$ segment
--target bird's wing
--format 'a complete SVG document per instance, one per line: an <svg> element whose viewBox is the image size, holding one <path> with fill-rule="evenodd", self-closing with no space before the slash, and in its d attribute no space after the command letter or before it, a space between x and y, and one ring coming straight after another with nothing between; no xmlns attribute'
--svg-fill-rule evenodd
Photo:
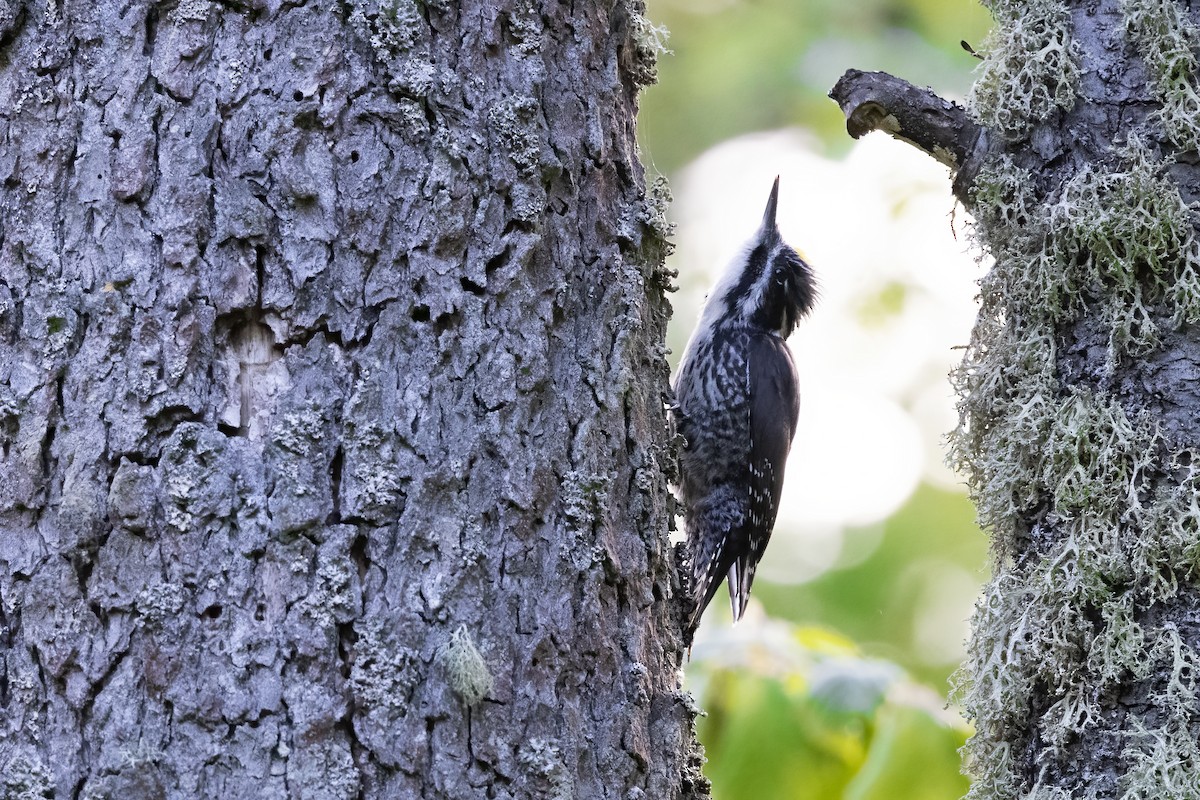
<svg viewBox="0 0 1200 800"><path fill-rule="evenodd" d="M749 353L750 385L753 389L750 405L750 443L748 464L749 512L742 531L745 543L729 568L728 584L734 620L740 619L745 610L757 565L765 550L774 526L781 496L786 462L797 423L799 407L798 379L792 357L785 343L776 336L764 334L753 337Z"/></svg>

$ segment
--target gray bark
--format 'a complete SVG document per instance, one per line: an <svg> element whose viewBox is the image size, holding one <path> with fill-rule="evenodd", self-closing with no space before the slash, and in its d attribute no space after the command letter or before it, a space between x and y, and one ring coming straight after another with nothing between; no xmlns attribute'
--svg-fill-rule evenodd
<svg viewBox="0 0 1200 800"><path fill-rule="evenodd" d="M635 2L537 3L530 0L110 3L0 2L0 795L7 797L620 798L706 797L688 699L678 684L682 645L666 486L673 462L664 418L666 290L661 200L646 193L633 135L638 89L654 77L654 36Z"/></svg>
<svg viewBox="0 0 1200 800"><path fill-rule="evenodd" d="M996 554L995 575L978 603L961 696L977 732L964 751L974 798L1194 798L1200 796L1200 580L1197 458L1200 454L1200 217L1193 203L1200 198L1199 16L1189 4L1172 0L1101 0L1082 2L994 0L995 27L968 107L981 130L972 148L961 148L956 190L975 216L978 239L997 261L981 285L981 313L962 367L956 375L962 422L952 438L952 456L966 473ZM858 114L846 107L851 120L914 119L915 114ZM877 106L904 100L885 86Z"/></svg>

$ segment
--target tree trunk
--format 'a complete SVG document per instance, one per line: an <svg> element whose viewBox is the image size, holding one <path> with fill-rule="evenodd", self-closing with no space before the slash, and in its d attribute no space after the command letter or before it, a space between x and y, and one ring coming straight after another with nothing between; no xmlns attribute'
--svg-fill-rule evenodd
<svg viewBox="0 0 1200 800"><path fill-rule="evenodd" d="M962 423L952 438L952 458L965 470L996 555L995 573L977 607L962 696L977 732L965 750L975 798L1194 798L1200 795L1200 505L1200 246L1194 202L1200 197L1200 98L1196 56L1200 16L1179 0L1103 0L1084 2L998 0L990 5L997 20L970 103L974 123L957 111L959 137L925 135L914 120L924 117L891 91L870 95L869 76L847 75L838 98L859 127L900 127L898 135L944 154L957 169L956 190L975 216L978 239L997 261L981 285L982 310L963 364L956 374Z"/></svg>
<svg viewBox="0 0 1200 800"><path fill-rule="evenodd" d="M653 78L657 39L637 0L540 4L522 0L117 3L0 1L0 177L0 772L6 797L704 798L689 701L679 687L680 621L665 487L673 464L663 407L667 273L661 194L645 192L633 134L638 88Z"/></svg>

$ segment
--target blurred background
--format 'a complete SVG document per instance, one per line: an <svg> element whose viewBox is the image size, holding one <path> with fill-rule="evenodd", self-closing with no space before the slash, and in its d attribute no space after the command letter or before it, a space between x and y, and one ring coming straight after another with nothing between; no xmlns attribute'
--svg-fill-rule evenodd
<svg viewBox="0 0 1200 800"><path fill-rule="evenodd" d="M671 181L677 250L667 265L679 272L669 344L677 365L708 288L758 224L775 174L781 176L780 228L815 269L822 293L815 311L790 339L801 377L802 411L775 536L759 570L747 618L732 628L724 589L711 606L696 639L685 677L706 715L698 723L717 800L959 798L967 789L956 752L970 731L950 697L951 676L961 660L970 615L990 560L962 481L943 465L943 439L957 421L947 374L957 363L974 319L976 282L986 266L970 243L967 214L952 199L948 170L915 149L877 132L856 143L845 134L844 117L826 93L847 68L887 71L961 102L978 63L959 44L980 45L991 25L986 10L969 0L648 0L649 21L670 30L656 85L643 93L639 124L643 163Z"/></svg>

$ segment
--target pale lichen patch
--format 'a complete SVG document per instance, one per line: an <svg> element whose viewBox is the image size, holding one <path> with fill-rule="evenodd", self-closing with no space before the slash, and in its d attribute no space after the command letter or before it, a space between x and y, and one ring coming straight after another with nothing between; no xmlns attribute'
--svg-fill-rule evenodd
<svg viewBox="0 0 1200 800"><path fill-rule="evenodd" d="M1072 40L1069 12L1065 4L1057 0L1033 0L1029 2L995 0L987 4L996 18L996 25L983 44L981 51L986 54L977 79L968 97L968 107L982 124L1011 138L1020 138L1026 134L1030 125L1044 120L1056 109L1070 110L1074 105L1079 76L1079 52Z"/></svg>
<svg viewBox="0 0 1200 800"><path fill-rule="evenodd" d="M572 800L575 796L573 779L567 770L559 749L553 743L537 738L532 738L523 746L519 755L520 763L529 770L536 779L535 783L541 783L546 800Z"/></svg>
<svg viewBox="0 0 1200 800"><path fill-rule="evenodd" d="M1197 87L1197 51L1200 47L1200 28L1189 19L1183 6L1169 0L1122 0L1120 8L1125 17L1127 33L1137 48L1151 75L1154 92L1162 106L1157 116L1172 142L1184 150L1200 150L1200 94Z"/></svg>
<svg viewBox="0 0 1200 800"><path fill-rule="evenodd" d="M663 55L668 55L672 52L666 46L669 34L665 26L653 24L645 15L643 3L632 0L627 0L630 23L631 40L634 57L633 68L633 76L638 84L644 86L656 83L658 78L657 69L658 59Z"/></svg>
<svg viewBox="0 0 1200 800"><path fill-rule="evenodd" d="M1134 138L1118 153L1122 166L1109 172L1087 167L1065 185L1062 198L1052 209L1052 229L1060 234L1056 245L1066 278L1078 289L1099 290L1106 297L1111 321L1113 352L1144 353L1158 344L1159 333L1152 310L1167 298L1172 304L1172 320L1193 320L1200 312L1197 276L1200 254L1193 231L1193 213L1181 196L1178 188L1140 140Z"/></svg>
<svg viewBox="0 0 1200 800"><path fill-rule="evenodd" d="M467 706L477 705L493 689L493 678L481 653L464 625L455 630L448 641L441 648L438 655L450 686L462 699Z"/></svg>

